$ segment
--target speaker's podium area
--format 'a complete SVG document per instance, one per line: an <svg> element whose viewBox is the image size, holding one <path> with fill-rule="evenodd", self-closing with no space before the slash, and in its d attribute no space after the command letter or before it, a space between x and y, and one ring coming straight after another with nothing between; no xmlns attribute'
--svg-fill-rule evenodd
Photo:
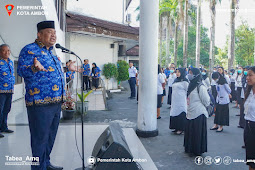
<svg viewBox="0 0 255 170"><path fill-rule="evenodd" d="M133 128L121 128L119 126L104 124L85 124L84 129L85 162L85 167L92 167L89 165L95 164L95 158L97 162L92 169L97 170L134 170L138 169L149 170L156 170L157 168L136 134ZM82 167L82 163L81 158L77 150L77 146L78 146L81 155L81 124L76 124L76 140L75 139L75 125L66 125L60 124L54 147L51 156L51 162L55 165L63 166L65 170L73 170ZM27 156L31 156L30 141L30 135L28 126L8 126L16 131L13 134L0 140L1 153L0 154L0 170L26 170L30 169L30 166L24 165L6 165L6 156L22 157L24 161Z"/></svg>

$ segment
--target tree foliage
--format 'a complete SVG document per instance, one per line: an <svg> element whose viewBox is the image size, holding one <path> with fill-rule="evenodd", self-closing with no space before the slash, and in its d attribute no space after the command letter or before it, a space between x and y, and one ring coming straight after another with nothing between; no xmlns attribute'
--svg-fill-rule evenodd
<svg viewBox="0 0 255 170"><path fill-rule="evenodd" d="M255 38L254 36L255 29L250 28L247 22L244 22L236 29L235 34L235 58L236 64L243 66L252 65L254 62L254 42Z"/></svg>
<svg viewBox="0 0 255 170"><path fill-rule="evenodd" d="M200 63L205 66L208 67L209 65L209 56L210 44L210 40L207 33L208 31L208 29L202 26L201 27L201 36L200 55ZM190 65L195 66L196 52L196 27L195 25L189 27L188 36L188 65ZM177 65L183 65L183 38L182 38L179 44L178 49Z"/></svg>
<svg viewBox="0 0 255 170"><path fill-rule="evenodd" d="M124 81L129 79L129 71L128 73L129 64L125 61L118 61L117 64L118 77L117 78L118 81Z"/></svg>
<svg viewBox="0 0 255 170"><path fill-rule="evenodd" d="M103 71L103 75L104 75L106 79L115 78L116 78L118 77L118 73L116 65L112 63L107 63L109 64L104 64L103 70L101 71Z"/></svg>

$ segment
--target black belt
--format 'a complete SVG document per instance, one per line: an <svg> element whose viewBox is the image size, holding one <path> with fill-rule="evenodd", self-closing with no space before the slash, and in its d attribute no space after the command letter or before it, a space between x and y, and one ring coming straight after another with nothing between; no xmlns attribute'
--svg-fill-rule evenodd
<svg viewBox="0 0 255 170"><path fill-rule="evenodd" d="M246 120L247 123L250 124L255 125L255 121Z"/></svg>

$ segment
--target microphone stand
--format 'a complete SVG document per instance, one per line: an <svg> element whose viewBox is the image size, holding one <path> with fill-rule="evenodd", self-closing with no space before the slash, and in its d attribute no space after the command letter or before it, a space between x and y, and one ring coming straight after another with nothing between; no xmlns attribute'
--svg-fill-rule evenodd
<svg viewBox="0 0 255 170"><path fill-rule="evenodd" d="M75 169L78 170L86 170L90 169L88 168L85 169L84 158L85 157L84 154L84 121L83 123L84 119L83 121L84 117L84 106L83 108L84 104L83 101L81 101L82 105L81 122L82 120L82 168ZM82 66L82 64L83 64L81 59L78 55L77 56L74 52L63 49L62 48L62 52L65 53L71 54L75 56L80 60ZM81 84L82 82L81 90L82 94L81 92L82 100L84 96L83 93L84 86L83 79L83 75L81 72Z"/></svg>

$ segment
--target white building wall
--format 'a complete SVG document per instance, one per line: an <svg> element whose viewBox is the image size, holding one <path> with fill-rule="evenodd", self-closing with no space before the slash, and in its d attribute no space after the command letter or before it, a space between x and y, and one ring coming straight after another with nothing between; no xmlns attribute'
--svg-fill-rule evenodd
<svg viewBox="0 0 255 170"><path fill-rule="evenodd" d="M8 1L0 0L1 7L1 11L0 24L1 22L0 31L0 43L5 43L10 46L12 55L11 58L13 61L17 61L20 52L23 47L28 44L34 42L37 36L37 23L46 20L54 20L57 33L57 42L65 46L65 33L60 29L57 16L55 7L54 0L11 0ZM17 6L45 6L46 8L44 12L49 14L47 16L37 15L38 16L32 15L17 15ZM16 100L24 96L24 84L16 85L14 91L15 91L14 95L13 100ZM11 4L15 6L12 12L11 16L9 16L4 6L8 4ZM65 62L64 54L62 54L59 50L55 52L61 58L62 62Z"/></svg>
<svg viewBox="0 0 255 170"><path fill-rule="evenodd" d="M96 63L98 67L102 70L103 69L103 65L109 63L113 63L117 64L118 58L118 45L116 42L114 48L110 48L110 43L111 45L114 41L115 40L104 38L91 36L87 35L71 33L67 33L67 39L69 39L70 40L69 45L70 50L75 52L82 60L87 59L89 60L89 63L92 68L92 63ZM105 83L106 88L108 89L117 89L117 81L114 79L109 80L108 83L108 88L107 87L107 81L103 75L102 77L102 73L101 71L101 76ZM77 74L76 77L74 81L74 87L76 87L77 78ZM70 60L75 60L75 57L70 56ZM80 75L78 85L77 87L80 88ZM81 64L78 61L79 65Z"/></svg>

